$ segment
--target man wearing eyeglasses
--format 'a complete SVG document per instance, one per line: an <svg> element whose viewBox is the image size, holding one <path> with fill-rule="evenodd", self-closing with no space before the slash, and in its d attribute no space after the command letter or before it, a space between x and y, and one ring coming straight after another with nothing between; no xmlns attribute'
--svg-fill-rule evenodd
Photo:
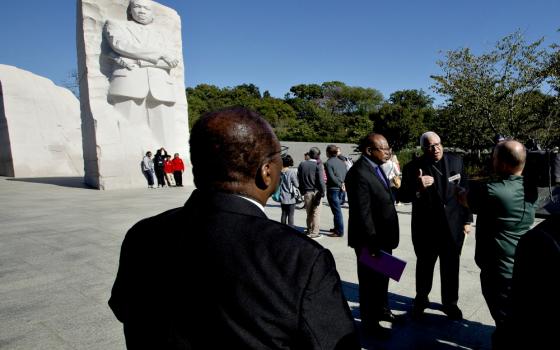
<svg viewBox="0 0 560 350"><path fill-rule="evenodd" d="M412 214L411 225L413 246L417 257L416 272L416 295L412 312L413 316L417 317L421 316L430 303L428 296L432 288L433 274L436 261L439 257L443 312L452 320L459 320L463 317L460 309L457 305L458 299L460 255L465 237L470 231L470 224L472 220L472 214L459 203L455 195L458 187L467 188L467 182L462 159L456 156L445 152L439 136L434 132L429 131L420 136L420 145L424 154L410 162L403 168L403 179L399 194L399 200L403 202L412 202Z"/></svg>
<svg viewBox="0 0 560 350"><path fill-rule="evenodd" d="M119 267L109 303L115 315L124 325L127 349L341 349L360 349L351 313L342 291L340 278L331 252L293 228L267 218L264 207L280 182L282 164L280 144L270 125L257 113L239 106L205 114L197 121L191 130L190 147L195 189L183 207L170 210L139 222L128 231L122 245Z"/></svg>
<svg viewBox="0 0 560 350"><path fill-rule="evenodd" d="M388 294L389 278L382 274L371 269L362 263L359 258L365 249L372 256L379 255L382 250L390 254L399 244L399 223L389 182L381 167L391 156L390 148L384 136L380 134L372 133L361 139L359 147L362 154L348 172L345 181L349 204L348 246L354 248L357 258L357 269L359 284L360 313L362 329L378 338L386 338L390 336L390 329L381 326L380 321L384 321L393 323L402 320L391 312L388 302Z"/></svg>

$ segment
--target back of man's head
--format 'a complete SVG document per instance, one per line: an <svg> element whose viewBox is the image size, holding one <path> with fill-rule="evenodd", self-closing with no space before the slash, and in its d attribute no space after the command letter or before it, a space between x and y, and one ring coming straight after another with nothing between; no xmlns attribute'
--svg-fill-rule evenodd
<svg viewBox="0 0 560 350"><path fill-rule="evenodd" d="M276 153L279 147L277 138L269 124L257 113L242 107L234 107L208 113L202 116L193 126L189 143L195 186L200 189L212 189L232 193L238 193L243 186L254 184L259 167Z"/></svg>
<svg viewBox="0 0 560 350"><path fill-rule="evenodd" d="M526 149L520 142L513 140L507 140L498 143L495 147L493 157L494 157L493 164L497 173L503 175L520 175L525 165L526 159Z"/></svg>
<svg viewBox="0 0 560 350"><path fill-rule="evenodd" d="M311 147L308 153L310 158L315 160L319 159L321 153L319 149L316 147Z"/></svg>
<svg viewBox="0 0 560 350"><path fill-rule="evenodd" d="M339 148L335 145L332 144L327 146L326 151L327 157L331 158L332 157L336 157L338 153Z"/></svg>

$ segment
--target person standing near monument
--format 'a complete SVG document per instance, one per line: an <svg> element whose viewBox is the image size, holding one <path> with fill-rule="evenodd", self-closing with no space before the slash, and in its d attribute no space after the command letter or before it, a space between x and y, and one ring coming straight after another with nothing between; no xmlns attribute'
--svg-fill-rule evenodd
<svg viewBox="0 0 560 350"><path fill-rule="evenodd" d="M174 180L173 173L173 164L171 160L171 155L167 154L164 158L164 168L165 180L167 184L168 187L174 186L176 185Z"/></svg>
<svg viewBox="0 0 560 350"><path fill-rule="evenodd" d="M526 184L522 175L526 159L526 149L522 144L514 140L501 141L495 146L492 159L494 171L497 177L487 183L471 186L470 190L458 193L459 200L477 215L475 261L481 270L480 275L481 290L496 325L492 338L492 349L508 349L509 336L506 324L511 311L510 302L514 259L517 245L520 239L529 229L534 222L537 191Z"/></svg>
<svg viewBox="0 0 560 350"><path fill-rule="evenodd" d="M165 176L164 167L166 156L168 155L166 150L163 147L157 150L153 160L154 164L154 169L157 181L157 186L163 188L165 185Z"/></svg>
<svg viewBox="0 0 560 350"><path fill-rule="evenodd" d="M172 106L176 102L170 71L178 65L179 61L169 52L169 45L164 34L154 24L153 5L152 0L130 0L127 21L108 20L104 27L104 35L111 50L109 56L114 62L115 67L111 77L108 95L109 100L121 114L128 118L133 123L145 123L160 137L160 142L164 141L162 118L169 112L166 107Z"/></svg>
<svg viewBox="0 0 560 350"><path fill-rule="evenodd" d="M175 180L176 186L181 187L183 187L182 180L182 175L185 169L184 163L182 159L179 157L179 153L175 153L173 160L172 158L173 170L173 175Z"/></svg>
<svg viewBox="0 0 560 350"><path fill-rule="evenodd" d="M333 215L334 226L330 231L329 237L342 237L344 234L344 220L341 207L345 197L345 187L344 183L347 172L345 163L339 158L338 159L339 149L336 145L327 145L326 152L328 159L325 165L325 170L327 177L327 199Z"/></svg>
<svg viewBox="0 0 560 350"><path fill-rule="evenodd" d="M154 163L152 159L152 155L151 151L148 151L143 158L141 165L142 170L144 175L145 176L148 183L148 188L154 188Z"/></svg>
<svg viewBox="0 0 560 350"><path fill-rule="evenodd" d="M423 133L419 140L423 155L405 165L401 187L399 191L399 199L403 202L412 202L411 233L415 253L417 258L416 271L416 295L412 311L413 317L420 317L430 302L428 296L432 288L434 268L438 257L440 262L441 296L444 313L452 320L459 320L463 318L462 312L457 304L459 296L459 279L460 257L465 236L469 233L472 216L466 207L461 205L456 197L457 187L468 188L462 159L445 152L439 136L433 131Z"/></svg>
<svg viewBox="0 0 560 350"><path fill-rule="evenodd" d="M560 315L560 281L558 277L560 273L560 213L559 196L557 192L551 199L555 199L547 209L550 216L522 236L517 246L513 271L511 297L511 313L507 322L510 333L508 339L511 345L510 349L539 349L552 350L558 347L558 323L547 318Z"/></svg>
<svg viewBox="0 0 560 350"><path fill-rule="evenodd" d="M306 234L313 238L317 238L321 237L320 228L321 201L325 194L326 190L326 185L324 179L324 168L320 162L320 151L317 147L313 147L308 151L309 159L301 162L298 167L298 180L301 192L304 197L304 201L307 215L306 220Z"/></svg>
<svg viewBox="0 0 560 350"><path fill-rule="evenodd" d="M244 108L231 108L205 114L193 126L190 141L191 159L196 188L183 206L137 222L127 233L122 245L119 266L109 304L118 320L122 322L128 349L264 349L355 350L360 349L351 313L343 294L340 278L331 252L291 227L267 218L264 209L268 199L276 190L280 180L282 164L280 144L270 125L258 114Z"/></svg>
<svg viewBox="0 0 560 350"><path fill-rule="evenodd" d="M381 326L380 321L396 322L398 318L390 310L388 302L388 294L389 278L361 263L359 258L363 250L374 256L379 255L382 250L390 254L399 244L399 226L397 213L393 204L393 199L388 181L381 167L390 157L389 146L385 137L380 134L370 133L361 140L359 146L362 155L348 171L345 182L349 201L348 245L354 249L356 254L359 285L360 312L363 329L380 338L387 338L390 334L390 330Z"/></svg>

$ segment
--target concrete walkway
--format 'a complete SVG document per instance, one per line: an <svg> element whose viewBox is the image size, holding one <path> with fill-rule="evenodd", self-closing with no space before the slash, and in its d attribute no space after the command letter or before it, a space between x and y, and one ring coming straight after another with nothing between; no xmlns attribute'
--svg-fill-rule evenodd
<svg viewBox="0 0 560 350"><path fill-rule="evenodd" d="M0 200L3 205L0 214L0 349L125 349L121 324L115 319L107 303L118 265L120 246L127 229L140 219L174 207L182 206L193 188L178 188L101 191L84 188L80 178L52 178L16 179L0 177ZM435 271L434 286L431 296L432 304L424 320L414 321L405 315L406 323L394 327L392 340L380 342L367 336L362 337L363 349L489 349L493 322L480 292L479 271L474 262L474 234L466 240L461 263L460 297L459 305L463 310L465 321L451 321L440 311L439 270ZM415 258L411 243L409 206L398 206L402 242L393 254L409 262L400 282L390 282L391 306L395 313L405 314L410 308L414 292ZM347 247L346 238L321 237L318 241L333 252L349 304L359 326L359 311L355 257L352 249ZM332 214L325 204L322 208L321 223L325 233L332 227ZM270 201L266 209L269 218L280 220L279 204ZM296 210L295 222L302 230L305 222L305 211ZM345 207L343 216L349 217Z"/></svg>

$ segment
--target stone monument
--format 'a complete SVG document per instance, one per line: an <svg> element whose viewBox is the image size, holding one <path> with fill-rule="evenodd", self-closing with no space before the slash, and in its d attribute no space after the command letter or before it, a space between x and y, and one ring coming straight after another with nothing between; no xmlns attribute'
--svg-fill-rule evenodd
<svg viewBox="0 0 560 350"><path fill-rule="evenodd" d="M146 183L140 167L140 162L147 151L154 152L163 146L171 154L179 153L187 168L184 179L187 184L192 184L188 159L188 111L184 83L184 66L182 58L181 25L179 16L175 11L151 0L78 0L77 38L85 176L85 180L88 185L101 189L111 189L145 187Z"/></svg>
<svg viewBox="0 0 560 350"><path fill-rule="evenodd" d="M51 81L27 71L11 66L0 64L0 175L11 177L32 177L83 176L82 141L80 126L80 112L79 101L68 89L57 86Z"/></svg>

